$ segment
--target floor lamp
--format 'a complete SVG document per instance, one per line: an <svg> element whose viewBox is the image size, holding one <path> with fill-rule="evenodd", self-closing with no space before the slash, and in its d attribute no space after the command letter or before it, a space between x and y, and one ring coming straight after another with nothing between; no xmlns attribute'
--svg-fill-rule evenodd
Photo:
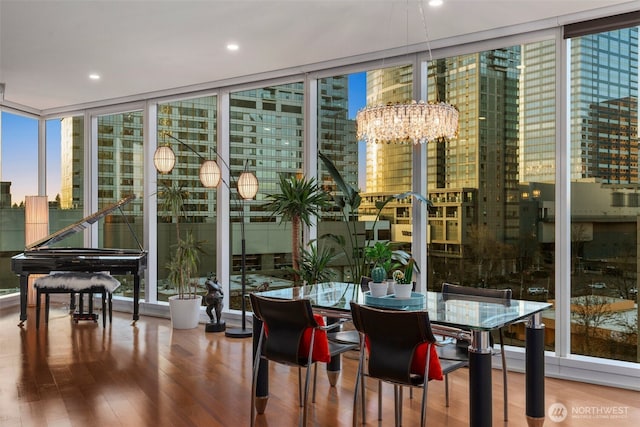
<svg viewBox="0 0 640 427"><path fill-rule="evenodd" d="M226 330L225 335L229 337L240 338L252 337L252 330L246 328L246 247L245 232L244 209L244 201L253 199L257 193L259 184L257 178L251 173L245 170L238 179L237 184L238 193L241 198L241 327Z"/></svg>
<svg viewBox="0 0 640 427"><path fill-rule="evenodd" d="M47 196L25 196L25 246L27 247L41 239L49 235L49 209ZM27 305L34 306L36 302L36 292L33 283L40 275L29 275L27 297Z"/></svg>
<svg viewBox="0 0 640 427"><path fill-rule="evenodd" d="M246 252L244 214L244 201L253 199L256 195L259 187L259 183L255 175L247 171L245 162L245 169L239 177L237 181L237 191L241 201L241 266L241 309L242 313L241 322L241 328L230 329L225 331L225 335L231 337L243 338L252 336L252 330L246 328ZM231 187L222 178L220 168L216 161L204 159L200 154L187 144L167 132L163 132L162 135L171 138L187 148L197 155L203 161L199 173L202 184L208 188L217 187L221 180L228 189ZM175 164L175 154L169 145L161 145L156 150L154 154L154 164L157 170L161 173L170 173ZM229 166L222 158L218 156L218 160L222 161L224 165L231 175L231 170Z"/></svg>

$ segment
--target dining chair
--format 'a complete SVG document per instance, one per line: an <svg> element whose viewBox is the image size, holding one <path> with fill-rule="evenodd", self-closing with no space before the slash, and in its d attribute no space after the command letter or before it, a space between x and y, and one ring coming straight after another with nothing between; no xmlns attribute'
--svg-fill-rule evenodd
<svg viewBox="0 0 640 427"><path fill-rule="evenodd" d="M443 283L442 288L443 301L454 299L467 298L471 297L478 298L489 298L499 300L504 304L508 304L512 297L512 289L499 289L475 288L452 284L447 283ZM504 349L503 329L499 327L498 332L500 351L492 353L501 355L503 384L503 407L504 421L508 421L508 403L507 374L506 355ZM446 354L442 353L440 355L441 359L463 361L468 362L468 351L459 351L469 347L470 342L460 341L454 346L458 347L458 351L452 351L449 349ZM493 337L491 337L491 345L493 348Z"/></svg>
<svg viewBox="0 0 640 427"><path fill-rule="evenodd" d="M377 379L380 386L383 381L394 385L394 403L395 425L402 425L402 396L403 386L422 388L421 419L420 426L426 426L426 403L429 380L442 380L444 376L457 369L466 366L465 362L453 361L439 361L436 350L436 339L432 331L427 311L413 311L387 310L366 306L351 302L351 311L354 324L361 337L359 360L355 385L353 409L353 426L358 424L358 397L362 388L361 404L363 424L365 421L365 377ZM379 387L378 400L378 415L381 420L381 387Z"/></svg>
<svg viewBox="0 0 640 427"><path fill-rule="evenodd" d="M327 330L339 326L339 322L325 327L323 317L313 313L309 299L289 300L264 297L251 293L250 298L254 315L262 322L261 330L254 361L253 370L251 405L251 427L255 422L255 403L256 387L259 367L262 359L298 368L298 387L299 405L303 408L302 421L303 426L307 426L307 406L311 368L314 365L314 378L313 401L315 401L315 380L317 376L317 362L329 362L334 357L357 347L353 344L330 342L327 338ZM304 390L302 388L302 377L301 370L306 367Z"/></svg>

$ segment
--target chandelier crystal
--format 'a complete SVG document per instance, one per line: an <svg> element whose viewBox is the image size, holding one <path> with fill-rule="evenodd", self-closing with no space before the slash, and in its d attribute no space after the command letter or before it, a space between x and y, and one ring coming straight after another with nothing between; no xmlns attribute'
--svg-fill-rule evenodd
<svg viewBox="0 0 640 427"><path fill-rule="evenodd" d="M356 116L357 128L357 139L371 143L425 143L442 138L452 138L457 135L458 127L458 110L453 106L443 102L431 103L411 101L410 103L404 103L381 105L367 107L359 111Z"/></svg>

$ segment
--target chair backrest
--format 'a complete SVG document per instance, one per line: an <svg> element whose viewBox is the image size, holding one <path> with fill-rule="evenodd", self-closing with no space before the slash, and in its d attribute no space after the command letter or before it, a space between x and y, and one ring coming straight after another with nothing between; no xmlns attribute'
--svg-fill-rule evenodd
<svg viewBox="0 0 640 427"><path fill-rule="evenodd" d="M366 337L367 344L369 348L368 371L370 376L384 380L407 384L413 384L411 369L413 358L418 347L422 344L435 343L435 338L432 332L427 311L412 311L386 310L365 306L351 302L351 309L353 321L355 328Z"/></svg>
<svg viewBox="0 0 640 427"><path fill-rule="evenodd" d="M361 276L360 283L361 290L364 292L369 291L369 282L373 280L370 277L366 276Z"/></svg>
<svg viewBox="0 0 640 427"><path fill-rule="evenodd" d="M309 299L290 300L271 298L256 295L252 293L250 297L254 315L263 322L263 327L268 333L268 337L264 340L263 355L268 359L279 362L300 365L306 364L308 354L300 355L300 347L305 331L309 328L315 328L319 326L314 317Z"/></svg>
<svg viewBox="0 0 640 427"><path fill-rule="evenodd" d="M502 303L508 305L512 297L512 289L500 289L478 288L469 287L447 283L443 283L442 288L442 292L444 300L468 297L473 297L497 299L501 300Z"/></svg>

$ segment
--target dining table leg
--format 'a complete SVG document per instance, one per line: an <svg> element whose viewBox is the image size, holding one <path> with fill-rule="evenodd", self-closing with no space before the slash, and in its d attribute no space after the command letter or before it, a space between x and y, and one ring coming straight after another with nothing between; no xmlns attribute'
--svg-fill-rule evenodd
<svg viewBox="0 0 640 427"><path fill-rule="evenodd" d="M337 356L332 356L329 363L327 363L326 368L328 380L332 387L336 385L341 369L341 355L335 355ZM327 317L327 324L330 325L340 321L339 319L331 317Z"/></svg>
<svg viewBox="0 0 640 427"><path fill-rule="evenodd" d="M268 360L262 359L259 363L258 375L256 379L255 407L258 414L264 414L268 402L269 392ZM258 345L262 327L262 322L254 314L253 319L253 332L252 336L253 340L253 361L257 353Z"/></svg>
<svg viewBox="0 0 640 427"><path fill-rule="evenodd" d="M482 330L472 330L471 343L469 350L469 419L471 427L490 427L492 424L492 369L491 363L492 357L492 349L490 341L490 331Z"/></svg>
<svg viewBox="0 0 640 427"><path fill-rule="evenodd" d="M545 387L544 382L545 378L544 355L544 332L545 326L541 320L541 313L537 313L529 317L526 328L526 365L525 380L526 384L525 388L526 394L526 413L527 423L529 427L540 427L544 424L545 418Z"/></svg>

